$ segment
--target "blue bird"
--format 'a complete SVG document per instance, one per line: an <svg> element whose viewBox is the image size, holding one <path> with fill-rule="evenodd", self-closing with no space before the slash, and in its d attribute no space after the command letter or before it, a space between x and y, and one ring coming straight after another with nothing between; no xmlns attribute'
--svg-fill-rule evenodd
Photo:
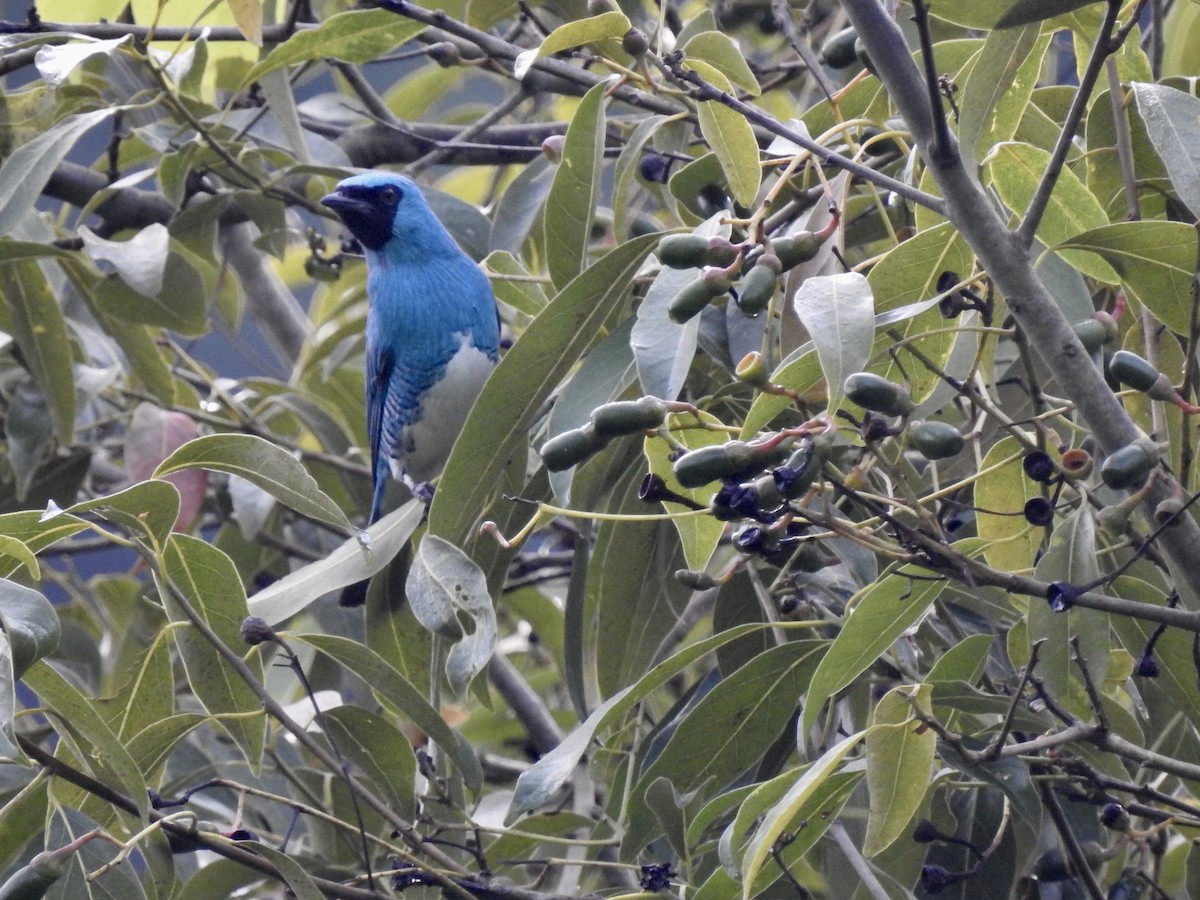
<svg viewBox="0 0 1200 900"><path fill-rule="evenodd" d="M368 433L374 491L369 522L380 518L387 483L399 477L419 496L428 496L426 484L440 473L471 408L498 360L500 340L498 309L489 282L477 265L464 253L432 211L414 181L393 173L371 172L344 179L320 203L335 211L364 249L367 264L366 393Z"/></svg>

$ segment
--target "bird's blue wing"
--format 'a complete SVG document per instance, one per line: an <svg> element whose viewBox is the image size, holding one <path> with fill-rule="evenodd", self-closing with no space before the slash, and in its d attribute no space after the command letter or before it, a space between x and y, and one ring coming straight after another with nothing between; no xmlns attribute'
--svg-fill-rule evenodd
<svg viewBox="0 0 1200 900"><path fill-rule="evenodd" d="M384 417L389 385L394 367L394 356L391 348L386 346L372 346L369 340L366 364L367 423L373 490L373 496L369 524L377 521L380 515L386 485L390 475L387 450L381 444Z"/></svg>

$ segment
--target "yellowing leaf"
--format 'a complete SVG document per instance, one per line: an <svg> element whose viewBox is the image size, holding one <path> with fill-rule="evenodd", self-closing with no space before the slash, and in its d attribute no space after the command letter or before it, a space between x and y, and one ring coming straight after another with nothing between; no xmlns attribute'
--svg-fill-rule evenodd
<svg viewBox="0 0 1200 900"><path fill-rule="evenodd" d="M761 183L761 170L758 145L751 125L741 114L716 101L702 101L698 103L697 113L702 134L720 162L734 199L744 207L753 204ZM732 95L733 87L729 79L717 68L700 60L690 60L689 65L709 83Z"/></svg>
<svg viewBox="0 0 1200 900"><path fill-rule="evenodd" d="M248 41L259 48L263 45L262 34L263 19L262 0L225 0L239 29Z"/></svg>
<svg viewBox="0 0 1200 900"><path fill-rule="evenodd" d="M913 704L925 714L931 714L932 685L901 687L890 691L876 707L866 736L867 780L870 797L870 809L863 852L868 857L878 854L907 832L908 824L919 808L929 785L936 746L936 735L915 717Z"/></svg>

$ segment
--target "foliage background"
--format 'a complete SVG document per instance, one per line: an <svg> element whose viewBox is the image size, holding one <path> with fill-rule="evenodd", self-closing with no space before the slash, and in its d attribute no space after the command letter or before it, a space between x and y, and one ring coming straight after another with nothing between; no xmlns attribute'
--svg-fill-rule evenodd
<svg viewBox="0 0 1200 900"><path fill-rule="evenodd" d="M1196 892L1194 790L1200 778L1195 430L1181 407L1196 396L1200 101L1185 69L1200 3L1059 0L901 4L893 19L876 0L688 3L476 2L282 5L85 1L14 10L0 29L0 392L5 440L0 515L0 865L24 878L37 851L67 847L47 896L199 897L408 895L513 898L660 893L692 897L1184 897ZM402 167L492 279L511 346L467 424L428 512L409 501L362 535L369 490L362 445L363 267L316 201L350 170ZM772 282L769 310L747 316L740 260L704 311L678 323L669 308L698 271L664 266L655 251L667 233L730 237L751 261L804 228L822 234L820 249ZM714 516L715 482L684 489L671 466L679 451L764 436L817 451L811 489L785 503L768 486L784 457L766 455L734 476ZM536 452L554 437L576 434L608 403L648 396L680 402L552 473ZM911 417L866 416L843 382L859 369L887 377L913 398ZM1105 376L1105 359L1123 347L1172 384L1142 393ZM851 22L872 65L823 66L817 51ZM957 454L922 445L917 419L953 427L966 443ZM375 574L364 611L337 607L338 589ZM1107 458L1127 461L1130 491L1099 475ZM1095 461L1062 477L1067 450ZM1094 313L1119 314L1100 339Z"/></svg>

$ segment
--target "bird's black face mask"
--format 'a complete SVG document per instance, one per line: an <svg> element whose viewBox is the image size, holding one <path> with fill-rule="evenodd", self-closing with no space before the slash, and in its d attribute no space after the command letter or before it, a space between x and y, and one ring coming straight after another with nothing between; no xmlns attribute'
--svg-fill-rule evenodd
<svg viewBox="0 0 1200 900"><path fill-rule="evenodd" d="M322 198L320 202L337 213L350 231L366 250L380 251L392 236L395 212L402 199L401 192L393 185L378 186L354 186L342 187Z"/></svg>

